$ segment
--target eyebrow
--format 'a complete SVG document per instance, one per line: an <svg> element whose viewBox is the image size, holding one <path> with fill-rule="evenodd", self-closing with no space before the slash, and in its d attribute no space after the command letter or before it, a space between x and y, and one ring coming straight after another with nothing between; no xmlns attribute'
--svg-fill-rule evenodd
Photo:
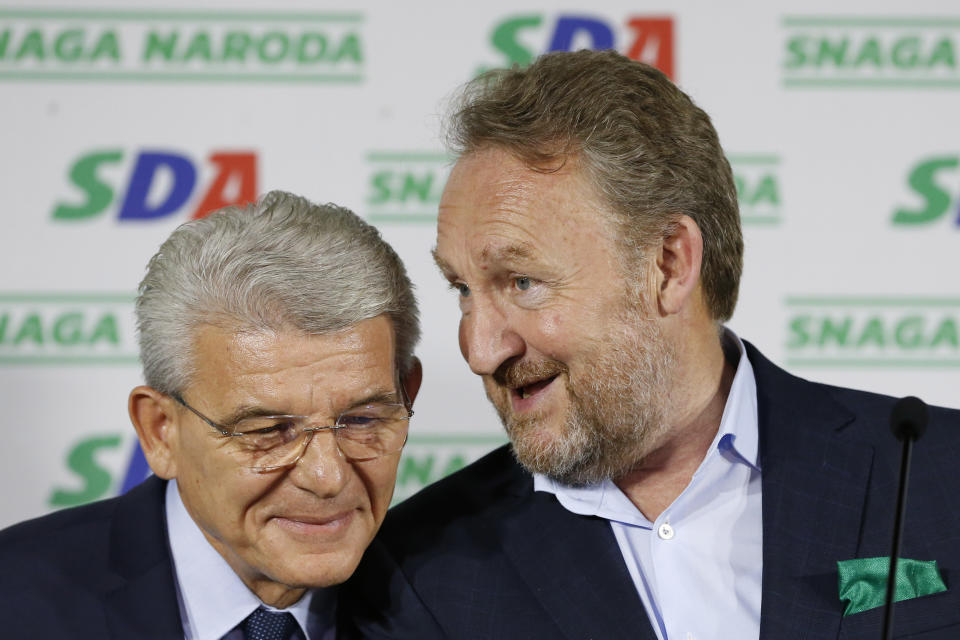
<svg viewBox="0 0 960 640"><path fill-rule="evenodd" d="M522 260L528 260L534 258L536 253L532 246L528 243L520 243L516 244L493 248L489 247L485 247L481 252L481 258L484 260L497 261Z"/></svg>
<svg viewBox="0 0 960 640"><path fill-rule="evenodd" d="M438 254L436 246L431 251L432 257L437 267L438 267L445 277L452 278L456 271Z"/></svg>
<svg viewBox="0 0 960 640"><path fill-rule="evenodd" d="M520 243L498 247L493 247L487 246L481 252L480 256L483 261L491 261L496 262L530 260L535 259L537 255L533 246L528 243ZM436 247L431 250L431 254L436 265L446 277L451 278L455 277L456 273L455 269L438 254Z"/></svg>
<svg viewBox="0 0 960 640"><path fill-rule="evenodd" d="M297 415L269 408L251 405L244 405L238 408L223 421L216 424L226 427L235 425L241 421L251 418L291 416ZM355 409L362 406L372 404L379 404L402 403L402 399L398 391L376 391L366 396L351 402L338 411L338 415Z"/></svg>
<svg viewBox="0 0 960 640"><path fill-rule="evenodd" d="M365 405L374 404L383 404L402 403L402 397L400 397L399 390L387 392L376 392L364 398L352 403L348 406L339 412L342 413Z"/></svg>
<svg viewBox="0 0 960 640"><path fill-rule="evenodd" d="M261 417L272 417L293 415L286 412L272 409L267 407L263 407L248 405L243 405L235 410L222 421L215 421L221 426L227 427L235 425L240 422L247 419Z"/></svg>

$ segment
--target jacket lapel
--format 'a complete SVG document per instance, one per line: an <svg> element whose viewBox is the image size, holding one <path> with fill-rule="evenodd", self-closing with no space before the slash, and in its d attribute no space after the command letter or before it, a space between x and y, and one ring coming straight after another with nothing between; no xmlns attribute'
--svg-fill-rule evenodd
<svg viewBox="0 0 960 640"><path fill-rule="evenodd" d="M567 638L581 640L585 638L656 640L641 601L622 558L619 547L608 522L599 518L574 515L564 509L552 494L533 491L532 482L528 482L522 499L515 509L504 518L501 537L505 553L542 606L564 631Z"/></svg>
<svg viewBox="0 0 960 640"><path fill-rule="evenodd" d="M151 477L119 499L111 534L111 566L116 578L116 587L105 595L104 604L108 628L115 639L138 638L157 640L184 637L176 591L175 580L167 539L164 504L166 482L155 477Z"/></svg>
<svg viewBox="0 0 960 640"><path fill-rule="evenodd" d="M794 377L771 364L751 346L747 345L749 357L756 373L763 514L763 566L760 638L790 639L803 637L837 638L843 609L837 593L837 560L856 557L874 453L870 446L845 440L841 433L856 417L834 400L824 388Z"/></svg>

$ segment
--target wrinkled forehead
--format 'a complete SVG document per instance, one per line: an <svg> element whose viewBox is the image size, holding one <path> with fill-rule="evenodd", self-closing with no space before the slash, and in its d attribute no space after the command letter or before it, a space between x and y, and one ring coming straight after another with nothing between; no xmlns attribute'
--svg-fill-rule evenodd
<svg viewBox="0 0 960 640"><path fill-rule="evenodd" d="M223 408L262 403L272 403L283 413L306 414L363 398L395 393L397 376L395 339L392 323L385 314L334 332L312 335L297 331L275 330L237 331L209 325L197 326L193 341L193 372L190 388L191 395L202 395Z"/></svg>
<svg viewBox="0 0 960 640"><path fill-rule="evenodd" d="M574 236L584 234L599 235L608 240L616 236L614 219L588 177L574 159L550 171L536 170L504 150L488 149L463 157L453 169L440 203L435 258L442 271L466 256L477 262L505 262L542 258Z"/></svg>

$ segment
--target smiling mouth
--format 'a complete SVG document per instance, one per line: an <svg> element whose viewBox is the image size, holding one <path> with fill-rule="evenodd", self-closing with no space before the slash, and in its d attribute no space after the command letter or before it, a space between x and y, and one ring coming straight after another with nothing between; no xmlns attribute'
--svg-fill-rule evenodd
<svg viewBox="0 0 960 640"><path fill-rule="evenodd" d="M521 386L512 389L513 394L522 399L527 399L535 395L547 387L556 379L557 375L554 375L547 378Z"/></svg>
<svg viewBox="0 0 960 640"><path fill-rule="evenodd" d="M326 517L304 516L291 515L285 516L277 516L283 519L302 524L309 525L325 525L342 520L350 514L350 511L346 511L341 513Z"/></svg>
<svg viewBox="0 0 960 640"><path fill-rule="evenodd" d="M296 515L280 515L273 517L276 524L289 531L300 534L311 534L323 532L332 533L344 530L352 521L354 514L353 509L328 516Z"/></svg>

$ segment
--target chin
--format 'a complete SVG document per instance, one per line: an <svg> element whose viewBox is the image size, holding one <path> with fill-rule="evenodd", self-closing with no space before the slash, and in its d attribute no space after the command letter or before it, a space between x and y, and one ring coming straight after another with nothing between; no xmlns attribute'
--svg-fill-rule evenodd
<svg viewBox="0 0 960 640"><path fill-rule="evenodd" d="M530 421L534 424L529 424L524 420L512 420L510 426L506 427L507 434L515 449L536 451L543 450L552 450L557 446L557 442L564 439L557 426L545 423L541 420Z"/></svg>
<svg viewBox="0 0 960 640"><path fill-rule="evenodd" d="M294 565L280 568L273 576L276 581L291 587L306 588L319 588L337 585L345 581L352 575L360 561L361 554L348 554L350 555L331 558L314 558L302 559Z"/></svg>
<svg viewBox="0 0 960 640"><path fill-rule="evenodd" d="M331 586L345 581L354 572L372 536L365 529L361 531L355 524L329 539L321 534L291 535L281 532L259 556L265 564L266 573L276 581L289 586L312 588Z"/></svg>
<svg viewBox="0 0 960 640"><path fill-rule="evenodd" d="M535 472L543 472L543 469L555 467L558 458L562 459L569 456L569 438L565 437L560 426L540 423L521 427L515 426L506 428L513 448L515 455L522 465Z"/></svg>

